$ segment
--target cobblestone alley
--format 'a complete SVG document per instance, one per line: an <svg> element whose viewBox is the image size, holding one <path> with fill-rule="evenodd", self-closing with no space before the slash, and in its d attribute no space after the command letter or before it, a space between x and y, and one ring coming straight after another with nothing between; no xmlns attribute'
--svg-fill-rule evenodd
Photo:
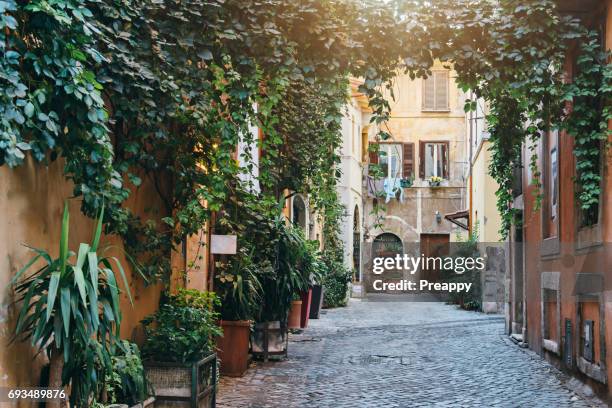
<svg viewBox="0 0 612 408"><path fill-rule="evenodd" d="M285 361L256 364L242 379L222 378L218 399L218 407L499 407L573 407L606 406L596 399L574 393L568 378L536 355L513 344L503 334L503 317L458 310L453 306L437 303L384 301L352 301L347 308L329 310L318 320L310 320L310 325L303 333L290 336L289 358Z"/></svg>

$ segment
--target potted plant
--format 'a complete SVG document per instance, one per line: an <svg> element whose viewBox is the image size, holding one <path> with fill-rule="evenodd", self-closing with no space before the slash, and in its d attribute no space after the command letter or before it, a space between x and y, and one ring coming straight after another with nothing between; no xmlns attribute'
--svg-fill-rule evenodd
<svg viewBox="0 0 612 408"><path fill-rule="evenodd" d="M121 340L117 344L115 353L112 358L112 371L106 373L104 380L104 384L99 401L103 403L99 406L109 406L139 408L154 407L155 398L150 396L143 365L141 358L139 349L137 345L126 340ZM91 405L95 407L96 403Z"/></svg>
<svg viewBox="0 0 612 408"><path fill-rule="evenodd" d="M437 176L433 176L428 180L430 187L438 187L440 186L443 179L442 178L442 177Z"/></svg>
<svg viewBox="0 0 612 408"><path fill-rule="evenodd" d="M220 325L223 330L223 335L218 337L216 342L221 374L231 376L242 376L248 368L249 356L249 343L252 317L261 295L261 287L257 278L255 265L252 259L253 255L251 251L243 247L230 261L219 266L219 272L216 277L216 292L221 298L219 310L221 319Z"/></svg>
<svg viewBox="0 0 612 408"><path fill-rule="evenodd" d="M315 240L306 241L307 251L305 255L304 266L309 276L309 285L308 290L301 293L302 306L301 315L301 328L307 327L309 318L317 314L314 318L318 318L320 307L322 303L322 286L321 284L324 273L324 265L320 259L319 242ZM312 300L315 296L318 303L315 305Z"/></svg>
<svg viewBox="0 0 612 408"><path fill-rule="evenodd" d="M256 314L257 322L254 327L251 343L253 355L257 357L263 357L264 361L268 360L269 356L286 356L287 350L287 322L289 311L294 294L306 290L308 286L308 277L304 262L307 250L306 241L301 230L285 223L284 217L278 216L270 223L267 246L273 248L266 259L262 259L259 268L259 278L262 289L262 297Z"/></svg>
<svg viewBox="0 0 612 408"><path fill-rule="evenodd" d="M299 329L301 326L301 318L302 304L301 295L295 294L291 302L291 306L289 311L288 320L288 328L293 329Z"/></svg>
<svg viewBox="0 0 612 408"><path fill-rule="evenodd" d="M412 187L413 183L413 178L404 178L400 179L400 187L403 188L408 188Z"/></svg>
<svg viewBox="0 0 612 408"><path fill-rule="evenodd" d="M300 292L301 307L300 316L300 328L306 328L308 325L309 315L311 306L312 294L312 286L309 286L308 290Z"/></svg>
<svg viewBox="0 0 612 408"><path fill-rule="evenodd" d="M64 206L58 257L54 258L44 249L32 249L36 254L11 280L17 295L17 302L21 302L21 309L17 321L13 340L29 339L34 347L47 354L50 360L49 387L57 389L70 384L70 403L75 406L89 406L95 398L102 383L95 380L106 373L112 371L111 363L114 344L119 341L121 314L119 303L119 292L115 270L119 271L130 300L129 288L120 260L105 254L108 247L100 248L104 208L100 211L91 242L80 244L76 253L68 249L69 227L69 212L67 202ZM60 406L59 402L46 406Z"/></svg>
<svg viewBox="0 0 612 408"><path fill-rule="evenodd" d="M171 403L175 406L195 407L215 406L217 375L217 366L214 342L214 338L221 335L221 329L217 326L218 314L213 310L218 304L218 299L214 293L191 290L179 289L178 293L163 299L157 312L143 320L146 339L142 347L146 376L154 391L157 403Z"/></svg>

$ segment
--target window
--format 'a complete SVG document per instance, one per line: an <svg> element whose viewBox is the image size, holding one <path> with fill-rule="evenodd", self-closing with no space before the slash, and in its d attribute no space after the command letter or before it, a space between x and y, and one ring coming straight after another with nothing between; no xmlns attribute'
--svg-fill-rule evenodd
<svg viewBox="0 0 612 408"><path fill-rule="evenodd" d="M414 179L414 144L409 142L404 143L379 143L378 153L368 150L369 158L370 165L379 165L384 178L407 178ZM371 142L370 145L377 145ZM364 133L364 138L368 135Z"/></svg>
<svg viewBox="0 0 612 408"><path fill-rule="evenodd" d="M559 231L559 164L559 137L557 131L551 131L542 135L542 169L543 198L542 215L542 231L544 239L558 237Z"/></svg>
<svg viewBox="0 0 612 408"><path fill-rule="evenodd" d="M437 177L448 178L448 142L420 142L420 178L427 179L433 177Z"/></svg>
<svg viewBox="0 0 612 408"><path fill-rule="evenodd" d="M426 79L423 79L422 104L422 111L449 111L449 71L444 71L433 71L431 76Z"/></svg>
<svg viewBox="0 0 612 408"><path fill-rule="evenodd" d="M402 178L402 146L399 144L390 144L386 143L384 144L380 144L379 153L379 164L385 178Z"/></svg>

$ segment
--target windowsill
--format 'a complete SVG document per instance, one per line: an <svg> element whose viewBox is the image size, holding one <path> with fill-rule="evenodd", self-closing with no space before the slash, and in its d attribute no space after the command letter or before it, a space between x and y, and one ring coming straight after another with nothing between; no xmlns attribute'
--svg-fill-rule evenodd
<svg viewBox="0 0 612 408"><path fill-rule="evenodd" d="M559 345L556 341L548 339L543 339L543 348L548 351L555 354L560 355L559 349Z"/></svg>
<svg viewBox="0 0 612 408"><path fill-rule="evenodd" d="M598 365L588 361L581 356L578 359L577 364L579 371L580 371L587 376L601 383L606 384L607 382L607 376L604 370Z"/></svg>
<svg viewBox="0 0 612 408"><path fill-rule="evenodd" d="M554 236L556 237L543 238L540 250L541 257L546 258L554 257L560 255L560 241L558 236Z"/></svg>
<svg viewBox="0 0 612 408"><path fill-rule="evenodd" d="M579 250L587 249L593 247L600 246L602 243L601 224L597 224L592 226L579 228L577 231L576 242L576 249Z"/></svg>

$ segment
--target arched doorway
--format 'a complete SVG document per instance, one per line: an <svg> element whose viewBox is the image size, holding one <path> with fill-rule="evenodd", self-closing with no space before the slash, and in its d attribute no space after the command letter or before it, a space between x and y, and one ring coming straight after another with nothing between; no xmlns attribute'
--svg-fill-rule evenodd
<svg viewBox="0 0 612 408"><path fill-rule="evenodd" d="M361 244L361 240L360 215L358 206L356 205L354 209L353 220L353 272L354 270L353 278L355 282L360 282L360 266Z"/></svg>
<svg viewBox="0 0 612 408"><path fill-rule="evenodd" d="M376 236L372 243L372 260L375 258L395 258L397 254L402 255L404 251L401 239L396 235L392 233L383 233L377 236ZM368 268L365 278L367 281L365 287L367 292L381 293L380 291L374 289L373 281L378 280L382 280L388 283L396 283L404 279L404 271L401 269L386 269L382 274L378 275L371 272L373 268ZM394 292L386 291L389 293L396 293Z"/></svg>
<svg viewBox="0 0 612 408"><path fill-rule="evenodd" d="M292 221L294 225L299 226L306 234L306 207L305 203L303 199L300 195L294 195L292 202Z"/></svg>
<svg viewBox="0 0 612 408"><path fill-rule="evenodd" d="M374 239L372 248L374 257L393 257L397 254L403 254L403 247L401 239L397 235L390 233L382 233Z"/></svg>

